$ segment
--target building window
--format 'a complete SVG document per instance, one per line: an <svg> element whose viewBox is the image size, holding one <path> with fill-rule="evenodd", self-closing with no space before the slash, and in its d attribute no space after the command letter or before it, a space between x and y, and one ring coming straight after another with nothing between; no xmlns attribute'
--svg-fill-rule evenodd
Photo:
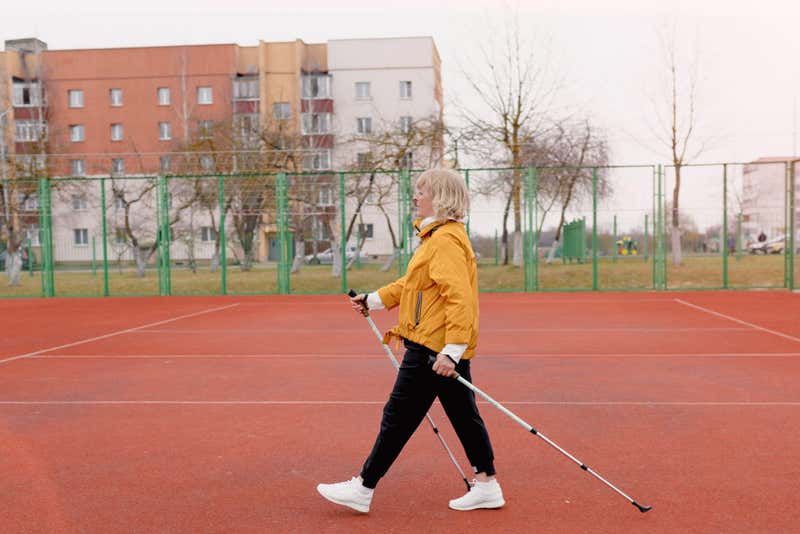
<svg viewBox="0 0 800 534"><path fill-rule="evenodd" d="M304 75L302 78L302 98L307 99L325 99L330 98L330 77L327 75Z"/></svg>
<svg viewBox="0 0 800 534"><path fill-rule="evenodd" d="M302 125L302 133L307 135L310 134L325 134L330 132L331 121L330 118L330 113L304 113L301 115Z"/></svg>
<svg viewBox="0 0 800 534"><path fill-rule="evenodd" d="M170 105L171 101L170 88L164 87L159 87L157 90L158 105L163 106Z"/></svg>
<svg viewBox="0 0 800 534"><path fill-rule="evenodd" d="M370 223L366 224L358 224L358 234L360 238L365 239L373 238L374 225Z"/></svg>
<svg viewBox="0 0 800 534"><path fill-rule="evenodd" d="M73 211L84 211L88 209L88 204L87 199L85 194L76 194L71 196L72 206Z"/></svg>
<svg viewBox="0 0 800 534"><path fill-rule="evenodd" d="M159 134L159 140L171 140L171 123L167 122L158 122Z"/></svg>
<svg viewBox="0 0 800 534"><path fill-rule="evenodd" d="M233 97L237 100L257 100L259 97L259 80L255 77L248 77L246 78L235 79L233 83Z"/></svg>
<svg viewBox="0 0 800 534"><path fill-rule="evenodd" d="M123 93L122 89L118 88L113 88L109 90L110 104L113 107L119 107L123 105Z"/></svg>
<svg viewBox="0 0 800 534"><path fill-rule="evenodd" d="M43 99L43 95L41 85L37 82L13 81L13 88L12 103L14 107L33 107L42 105Z"/></svg>
<svg viewBox="0 0 800 534"><path fill-rule="evenodd" d="M121 227L116 227L114 235L114 244L121 245L126 243L127 237L125 229Z"/></svg>
<svg viewBox="0 0 800 534"><path fill-rule="evenodd" d="M81 142L85 140L85 134L84 125L69 125L70 135L70 142Z"/></svg>
<svg viewBox="0 0 800 534"><path fill-rule="evenodd" d="M357 120L357 132L361 134L368 134L372 133L372 121L371 117L358 117Z"/></svg>
<svg viewBox="0 0 800 534"><path fill-rule="evenodd" d="M197 89L197 100L198 104L203 105L208 105L213 104L213 96L212 87L208 86L198 86Z"/></svg>
<svg viewBox="0 0 800 534"><path fill-rule="evenodd" d="M370 88L370 82L355 82L355 98L360 100L371 99Z"/></svg>
<svg viewBox="0 0 800 534"><path fill-rule="evenodd" d="M303 164L305 170L326 170L330 169L330 151L326 150L323 151L319 151L304 155Z"/></svg>
<svg viewBox="0 0 800 534"><path fill-rule="evenodd" d="M412 81L400 81L400 99L412 99Z"/></svg>
<svg viewBox="0 0 800 534"><path fill-rule="evenodd" d="M291 117L290 102L277 102L273 104L273 118L278 120L287 119Z"/></svg>
<svg viewBox="0 0 800 534"><path fill-rule="evenodd" d="M411 169L413 166L413 152L407 152L401 157L400 164L401 168L406 169Z"/></svg>
<svg viewBox="0 0 800 534"><path fill-rule="evenodd" d="M38 198L35 193L27 194L20 193L18 197L18 201L21 211L26 212L33 212L38 210Z"/></svg>
<svg viewBox="0 0 800 534"><path fill-rule="evenodd" d="M35 155L37 156L28 155L18 156L20 155L14 157L18 175L29 178L37 177L43 174L46 169L46 156L42 155Z"/></svg>
<svg viewBox="0 0 800 534"><path fill-rule="evenodd" d="M70 108L84 108L84 94L83 90L68 90L68 99Z"/></svg>
<svg viewBox="0 0 800 534"><path fill-rule="evenodd" d="M400 116L400 129L401 133L406 134L410 133L412 126L412 116Z"/></svg>
<svg viewBox="0 0 800 534"><path fill-rule="evenodd" d="M197 123L197 134L199 139L209 139L213 137L213 121L207 120L199 120Z"/></svg>
<svg viewBox="0 0 800 534"><path fill-rule="evenodd" d="M124 160L121 158L112 158L112 174L116 176L120 176L124 174L125 170L124 169Z"/></svg>
<svg viewBox="0 0 800 534"><path fill-rule="evenodd" d="M318 194L318 206L323 207L333 206L333 202L332 187L329 185L321 185Z"/></svg>
<svg viewBox="0 0 800 534"><path fill-rule="evenodd" d="M205 171L209 171L213 169L214 163L212 156L208 155L202 155L200 158L200 165L201 169Z"/></svg>
<svg viewBox="0 0 800 534"><path fill-rule="evenodd" d="M159 160L159 164L161 172L169 172L171 168L171 156L167 155L163 156L160 156Z"/></svg>
<svg viewBox="0 0 800 534"><path fill-rule="evenodd" d="M86 173L85 160L81 159L72 159L71 162L71 172L72 176L85 176Z"/></svg>
<svg viewBox="0 0 800 534"><path fill-rule="evenodd" d="M47 123L36 120L15 120L15 140L18 142L34 142L47 139Z"/></svg>
<svg viewBox="0 0 800 534"><path fill-rule="evenodd" d="M74 240L74 244L78 246L88 245L88 229L84 228L74 228L73 231Z"/></svg>
<svg viewBox="0 0 800 534"><path fill-rule="evenodd" d="M365 168L369 166L370 160L370 152L365 152L363 153L357 153L357 168Z"/></svg>
<svg viewBox="0 0 800 534"><path fill-rule="evenodd" d="M255 113L256 114L239 114L234 116L234 132L241 140L250 141L254 141L258 139L260 126L259 119L259 114Z"/></svg>
<svg viewBox="0 0 800 534"><path fill-rule="evenodd" d="M121 141L123 138L123 125L120 123L112 123L111 126L111 141Z"/></svg>
<svg viewBox="0 0 800 534"><path fill-rule="evenodd" d="M206 243L215 242L217 237L217 233L213 227L208 226L204 226L200 228L201 232L201 241Z"/></svg>

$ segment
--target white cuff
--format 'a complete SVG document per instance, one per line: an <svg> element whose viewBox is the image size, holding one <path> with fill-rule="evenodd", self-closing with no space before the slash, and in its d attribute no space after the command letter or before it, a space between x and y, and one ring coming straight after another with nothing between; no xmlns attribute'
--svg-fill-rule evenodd
<svg viewBox="0 0 800 534"><path fill-rule="evenodd" d="M367 306L369 310L377 310L386 309L380 297L379 293L376 290L375 292L369 293L366 300Z"/></svg>
<svg viewBox="0 0 800 534"><path fill-rule="evenodd" d="M467 344L454 344L446 344L444 348L439 352L448 356L456 363L458 363L466 350L468 346Z"/></svg>

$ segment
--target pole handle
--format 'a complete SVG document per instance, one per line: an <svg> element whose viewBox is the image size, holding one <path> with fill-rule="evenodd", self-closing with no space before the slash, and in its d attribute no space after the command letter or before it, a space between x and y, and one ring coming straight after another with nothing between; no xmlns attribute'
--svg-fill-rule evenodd
<svg viewBox="0 0 800 534"><path fill-rule="evenodd" d="M359 302L363 310L365 317L369 317L369 310L367 306L366 299L366 298L363 299L359 301ZM347 294L350 298L355 298L358 294L354 289L350 288Z"/></svg>

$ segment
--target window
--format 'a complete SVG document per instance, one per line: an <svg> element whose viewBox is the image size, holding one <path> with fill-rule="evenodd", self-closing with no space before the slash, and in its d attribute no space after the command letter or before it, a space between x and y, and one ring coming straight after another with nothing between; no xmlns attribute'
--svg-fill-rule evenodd
<svg viewBox="0 0 800 534"><path fill-rule="evenodd" d="M330 117L330 113L304 113L301 115L302 123L302 134L325 134L330 132L330 128L331 122Z"/></svg>
<svg viewBox="0 0 800 534"><path fill-rule="evenodd" d="M120 123L112 123L111 126L111 141L121 141L123 138L123 125Z"/></svg>
<svg viewBox="0 0 800 534"><path fill-rule="evenodd" d="M215 242L217 237L217 233L213 227L208 226L204 226L200 228L201 232L201 241L207 243L211 242Z"/></svg>
<svg viewBox="0 0 800 534"><path fill-rule="evenodd" d="M109 92L110 101L110 105L114 107L119 107L123 105L123 93L122 89L116 88L112 88Z"/></svg>
<svg viewBox="0 0 800 534"><path fill-rule="evenodd" d="M18 200L21 211L26 212L38 211L38 196L34 193L29 194L19 193Z"/></svg>
<svg viewBox="0 0 800 534"><path fill-rule="evenodd" d="M171 140L171 123L167 122L158 122L159 134L159 140Z"/></svg>
<svg viewBox="0 0 800 534"><path fill-rule="evenodd" d="M212 156L208 155L202 155L200 158L200 163L201 169L205 171L209 171L213 169L214 163Z"/></svg>
<svg viewBox="0 0 800 534"><path fill-rule="evenodd" d="M116 227L114 235L114 243L120 245L125 244L127 240L127 237L125 229L121 227Z"/></svg>
<svg viewBox="0 0 800 534"><path fill-rule="evenodd" d="M198 126L197 133L199 139L209 139L213 137L213 121L207 120L199 120L197 123Z"/></svg>
<svg viewBox="0 0 800 534"><path fill-rule="evenodd" d="M68 99L70 108L84 108L84 94L83 90L68 90Z"/></svg>
<svg viewBox="0 0 800 534"><path fill-rule="evenodd" d="M371 117L358 117L357 120L357 132L361 134L370 134L372 131L372 122Z"/></svg>
<svg viewBox="0 0 800 534"><path fill-rule="evenodd" d="M365 99L371 99L370 90L370 82L355 82L355 98L360 100Z"/></svg>
<svg viewBox="0 0 800 534"><path fill-rule="evenodd" d="M374 228L373 224L370 223L366 224L358 224L358 235L362 238L373 238L373 232Z"/></svg>
<svg viewBox="0 0 800 534"><path fill-rule="evenodd" d="M124 174L125 170L124 169L124 160L121 158L112 158L112 174L119 176Z"/></svg>
<svg viewBox="0 0 800 534"><path fill-rule="evenodd" d="M25 230L25 236L27 240L31 246L40 246L39 235L39 228L38 224L33 224L28 224Z"/></svg>
<svg viewBox="0 0 800 534"><path fill-rule="evenodd" d="M47 139L47 123L36 120L15 120L15 140L18 142L33 142Z"/></svg>
<svg viewBox="0 0 800 534"><path fill-rule="evenodd" d="M198 86L197 89L197 100L198 104L203 105L209 105L213 103L213 96L212 87L208 86Z"/></svg>
<svg viewBox="0 0 800 534"><path fill-rule="evenodd" d="M72 176L85 176L86 173L85 160L81 159L72 159L71 162L71 172Z"/></svg>
<svg viewBox="0 0 800 534"><path fill-rule="evenodd" d="M400 99L412 99L412 81L400 81Z"/></svg>
<svg viewBox="0 0 800 534"><path fill-rule="evenodd" d="M315 217L312 221L312 229L313 233L316 237L316 240L323 241L329 240L331 238L331 234L330 229L328 225L325 220L320 217Z"/></svg>
<svg viewBox="0 0 800 534"><path fill-rule="evenodd" d="M302 98L307 99L323 99L330 98L330 77L327 75L304 75L302 78Z"/></svg>
<svg viewBox="0 0 800 534"><path fill-rule="evenodd" d="M304 170L325 170L330 169L330 151L323 151L313 152L304 156L303 163Z"/></svg>
<svg viewBox="0 0 800 534"><path fill-rule="evenodd" d="M240 139L253 141L258 139L260 126L259 121L259 114L255 113L253 114L238 114L234 116L234 133L237 134Z"/></svg>
<svg viewBox="0 0 800 534"><path fill-rule="evenodd" d="M322 185L319 190L318 199L318 205L323 207L328 206L333 206L332 187L329 185Z"/></svg>
<svg viewBox="0 0 800 534"><path fill-rule="evenodd" d="M278 120L285 119L289 119L291 115L290 104L289 102L277 102L273 104L273 118Z"/></svg>
<svg viewBox="0 0 800 534"><path fill-rule="evenodd" d="M124 193L116 193L114 196L114 208L117 209L125 209L126 205L126 203L124 197Z"/></svg>
<svg viewBox="0 0 800 534"><path fill-rule="evenodd" d="M42 155L18 155L14 157L19 175L29 178L37 177L46 170L46 156Z"/></svg>
<svg viewBox="0 0 800 534"><path fill-rule="evenodd" d="M406 169L411 169L413 166L413 152L406 152L402 157L400 163L401 168Z"/></svg>
<svg viewBox="0 0 800 534"><path fill-rule="evenodd" d="M85 140L85 134L84 125L69 125L70 135L70 142L81 142Z"/></svg>
<svg viewBox="0 0 800 534"><path fill-rule="evenodd" d="M161 172L169 172L171 168L171 156L167 155L163 156L160 156L159 161L160 168Z"/></svg>
<svg viewBox="0 0 800 534"><path fill-rule="evenodd" d="M401 133L406 134L410 133L412 126L412 116L400 116L400 129Z"/></svg>
<svg viewBox="0 0 800 534"><path fill-rule="evenodd" d="M257 100L259 97L259 81L257 77L247 77L234 80L233 85L233 97L237 100Z"/></svg>
<svg viewBox="0 0 800 534"><path fill-rule="evenodd" d="M365 168L369 166L370 160L370 155L369 151L364 153L357 153L357 166L360 168Z"/></svg>
<svg viewBox="0 0 800 534"><path fill-rule="evenodd" d="M74 228L73 231L74 240L74 244L78 246L88 245L88 229L84 228Z"/></svg>
<svg viewBox="0 0 800 534"><path fill-rule="evenodd" d="M14 107L33 107L42 105L43 101L43 92L39 82L28 82L15 80L13 83L13 88L12 103Z"/></svg>
<svg viewBox="0 0 800 534"><path fill-rule="evenodd" d="M71 199L72 209L75 211L84 211L88 209L88 204L87 199L85 194L74 194Z"/></svg>
<svg viewBox="0 0 800 534"><path fill-rule="evenodd" d="M164 87L159 87L157 90L158 105L163 106L170 105L171 101L170 88Z"/></svg>

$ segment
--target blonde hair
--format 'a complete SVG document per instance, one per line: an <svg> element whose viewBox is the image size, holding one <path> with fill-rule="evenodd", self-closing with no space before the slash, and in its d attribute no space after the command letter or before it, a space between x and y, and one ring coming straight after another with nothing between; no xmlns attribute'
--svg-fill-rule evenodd
<svg viewBox="0 0 800 534"><path fill-rule="evenodd" d="M442 220L452 219L461 220L467 216L469 208L469 194L465 181L458 172L444 168L433 168L422 173L417 180L416 184L417 188L426 185L432 194L432 205L436 218Z"/></svg>

